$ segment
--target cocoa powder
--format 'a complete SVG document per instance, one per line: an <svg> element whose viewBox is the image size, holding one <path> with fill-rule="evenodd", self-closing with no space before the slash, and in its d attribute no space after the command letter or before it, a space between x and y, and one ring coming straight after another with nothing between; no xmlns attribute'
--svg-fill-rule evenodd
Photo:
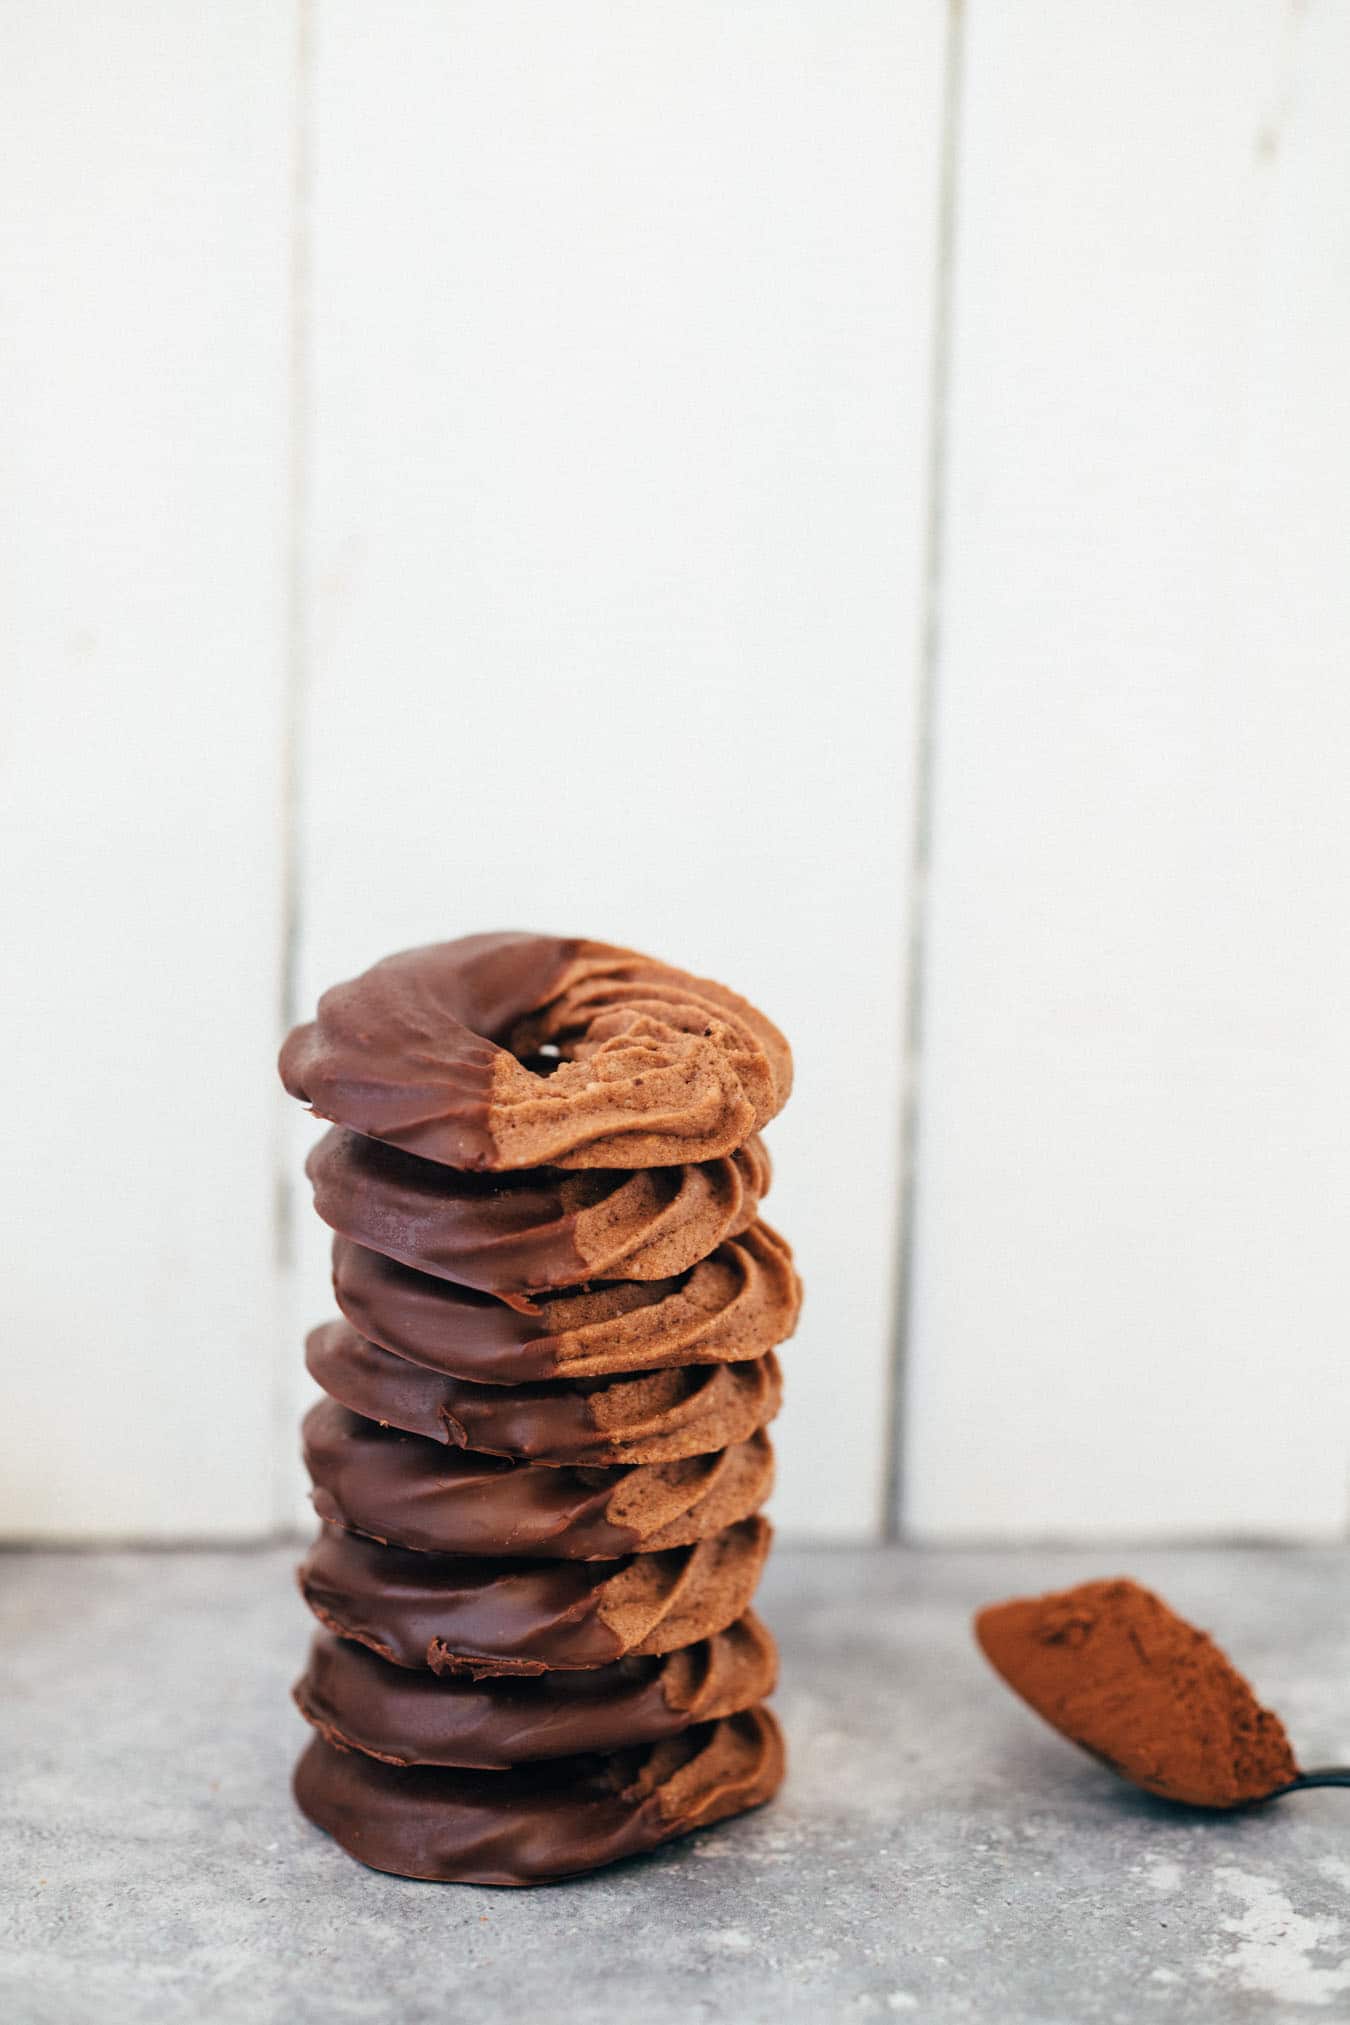
<svg viewBox="0 0 1350 2025"><path fill-rule="evenodd" d="M989 1606L974 1620L978 1643L1001 1677L1045 1720L1125 1778L1161 1797L1205 1807L1228 1808L1266 1797L1297 1776L1297 1764L1281 1720L1258 1703L1249 1685L1208 1636L1179 1617L1156 1595L1127 1578L1090 1582L1066 1591Z"/></svg>

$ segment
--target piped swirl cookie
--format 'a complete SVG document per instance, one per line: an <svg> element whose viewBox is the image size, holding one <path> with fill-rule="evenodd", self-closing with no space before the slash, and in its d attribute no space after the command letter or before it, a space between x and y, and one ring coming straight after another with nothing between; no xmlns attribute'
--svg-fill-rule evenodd
<svg viewBox="0 0 1350 2025"><path fill-rule="evenodd" d="M627 1281L566 1290L512 1305L408 1269L376 1252L340 1239L333 1247L333 1286L339 1307L357 1332L400 1357L472 1382L524 1384L561 1378L594 1377L687 1365L745 1361L762 1355L792 1334L800 1308L800 1287L787 1243L763 1223L724 1244L684 1275L645 1283Z"/></svg>
<svg viewBox="0 0 1350 2025"><path fill-rule="evenodd" d="M588 940L510 933L471 936L400 953L322 994L315 1019L292 1030L280 1053L284 1086L320 1116L453 1167L493 1171L543 1166L645 1168L715 1158L731 1152L778 1113L791 1091L792 1069L788 1043L768 1019L733 991L627 949Z"/></svg>
<svg viewBox="0 0 1350 2025"><path fill-rule="evenodd" d="M773 1453L763 1432L729 1449L681 1461L599 1469L549 1465L466 1453L364 1420L330 1399L311 1408L302 1427L304 1458L313 1485L312 1500L320 1518L389 1544L435 1553L600 1560L688 1545L752 1515L766 1502L773 1485Z"/></svg>
<svg viewBox="0 0 1350 2025"><path fill-rule="evenodd" d="M376 1869L414 1878L509 1886L531 1884L594 1869L764 1803L781 1783L784 1753L778 1725L765 1709L756 1708L691 1729L655 1745L601 1757L572 1758L507 1772L452 1771L428 1767L396 1768L314 1738L297 1766L293 1790L303 1812L357 1858Z"/></svg>
<svg viewBox="0 0 1350 2025"><path fill-rule="evenodd" d="M775 1354L730 1364L669 1369L626 1376L513 1385L467 1382L399 1357L363 1337L346 1320L329 1322L310 1332L306 1347L307 1369L326 1393L363 1418L480 1454L559 1464L613 1465L678 1461L743 1442L774 1418L781 1402L781 1371Z"/></svg>
<svg viewBox="0 0 1350 2025"><path fill-rule="evenodd" d="M299 1571L300 1590L319 1621L340 1636L355 1639L396 1665L483 1677L602 1666L628 1656L658 1656L710 1637L742 1616L752 1597L772 1534L767 1521L756 1516L690 1546L600 1563L563 1560L514 1562L408 1551L325 1526Z"/></svg>
<svg viewBox="0 0 1350 2025"><path fill-rule="evenodd" d="M316 1143L305 1162L317 1214L341 1236L433 1276L510 1299L597 1279L649 1281L687 1270L725 1238L741 1233L753 1222L772 1175L767 1153L758 1138L724 1158L692 1165L623 1172L600 1170L571 1174L556 1170L501 1177L460 1173L347 1131L333 1128Z"/></svg>
<svg viewBox="0 0 1350 2025"><path fill-rule="evenodd" d="M778 1658L773 1639L752 1611L721 1632L659 1658L625 1659L597 1668L482 1681L393 1666L363 1646L321 1630L314 1638L304 1673L292 1693L301 1713L334 1747L355 1749L388 1762L503 1770L514 1764L653 1743L702 1722L739 1712L773 1692Z"/></svg>

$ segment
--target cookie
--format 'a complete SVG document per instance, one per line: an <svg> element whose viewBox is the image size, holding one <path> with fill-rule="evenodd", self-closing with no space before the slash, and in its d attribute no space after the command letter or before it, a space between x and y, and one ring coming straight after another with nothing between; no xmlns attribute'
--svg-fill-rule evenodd
<svg viewBox="0 0 1350 2025"><path fill-rule="evenodd" d="M312 1500L320 1518L390 1544L433 1553L602 1560L687 1545L752 1515L767 1500L773 1485L773 1453L764 1432L729 1449L676 1462L598 1469L509 1460L467 1453L359 1417L331 1399L311 1407L302 1426L304 1459L313 1485Z"/></svg>
<svg viewBox="0 0 1350 2025"><path fill-rule="evenodd" d="M722 1632L659 1658L627 1659L589 1670L551 1671L528 1678L477 1681L391 1665L363 1646L320 1630L312 1644L306 1669L293 1692L302 1714L330 1743L398 1764L421 1764L503 1770L514 1764L653 1743L696 1724L745 1710L772 1692L778 1670L774 1640L751 1611Z"/></svg>
<svg viewBox="0 0 1350 2025"><path fill-rule="evenodd" d="M789 1247L769 1226L759 1223L740 1237L727 1241L685 1275L645 1283L626 1281L560 1291L531 1302L506 1303L416 1272L364 1247L340 1239L333 1247L333 1288L340 1309L362 1336L415 1363L476 1383L516 1384L723 1362L739 1362L762 1355L793 1333L802 1294Z"/></svg>
<svg viewBox="0 0 1350 2025"><path fill-rule="evenodd" d="M396 1665L483 1677L601 1666L626 1657L664 1654L713 1635L743 1615L754 1592L771 1537L768 1522L756 1516L690 1546L613 1561L510 1561L418 1552L384 1545L326 1526L299 1570L299 1585L309 1607L328 1629L363 1643Z"/></svg>
<svg viewBox="0 0 1350 2025"><path fill-rule="evenodd" d="M775 1792L783 1775L784 1750L777 1724L765 1709L757 1708L685 1731L658 1744L605 1756L562 1759L503 1773L388 1766L362 1754L338 1750L316 1736L297 1765L293 1791L304 1814L354 1856L374 1868L413 1878L497 1885L525 1885L589 1871L759 1805Z"/></svg>
<svg viewBox="0 0 1350 2025"><path fill-rule="evenodd" d="M691 1366L624 1376L512 1385L467 1382L409 1361L366 1339L344 1320L329 1322L310 1332L306 1346L307 1369L326 1393L366 1419L477 1453L557 1464L612 1465L676 1461L740 1443L774 1419L781 1401L781 1371L773 1351L753 1360L723 1365Z"/></svg>
<svg viewBox="0 0 1350 2025"><path fill-rule="evenodd" d="M306 1162L316 1213L340 1235L432 1276L510 1299L599 1279L655 1280L681 1273L753 1223L770 1179L768 1156L758 1139L724 1159L629 1173L602 1170L571 1174L555 1171L497 1177L460 1173L336 1127L315 1143Z"/></svg>
<svg viewBox="0 0 1350 2025"><path fill-rule="evenodd" d="M403 952L323 994L314 1020L292 1030L281 1050L280 1069L286 1088L320 1116L454 1167L494 1171L542 1166L645 1168L715 1158L733 1151L781 1110L792 1087L791 1055L785 1039L765 1016L729 989L626 949L592 941L516 933L473 936Z"/></svg>

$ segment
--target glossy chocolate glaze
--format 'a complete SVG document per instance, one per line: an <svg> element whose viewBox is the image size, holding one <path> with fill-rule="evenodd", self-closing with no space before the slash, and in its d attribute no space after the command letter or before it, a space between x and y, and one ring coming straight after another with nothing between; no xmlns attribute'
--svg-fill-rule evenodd
<svg viewBox="0 0 1350 2025"><path fill-rule="evenodd" d="M752 1224L771 1175L767 1154L758 1139L722 1160L629 1173L599 1170L570 1174L551 1169L503 1176L460 1173L336 1127L313 1146L305 1165L318 1215L343 1237L430 1275L495 1295L527 1296L593 1279L654 1280L685 1272L725 1239Z"/></svg>
<svg viewBox="0 0 1350 2025"><path fill-rule="evenodd" d="M685 1731L654 1746L605 1756L554 1760L517 1771L483 1772L388 1766L362 1754L340 1751L316 1736L298 1763L294 1791L301 1810L352 1854L374 1868L420 1879L519 1886L583 1872L646 1850L674 1837L764 1802L779 1786L783 1767L782 1737L767 1710L757 1708Z"/></svg>
<svg viewBox="0 0 1350 2025"><path fill-rule="evenodd" d="M329 1742L398 1764L428 1764L499 1770L524 1762L652 1743L695 1724L737 1712L773 1692L778 1654L769 1633L750 1611L725 1631L660 1658L626 1659L600 1668L480 1682L392 1666L361 1645L319 1631L294 1695L301 1711Z"/></svg>
<svg viewBox="0 0 1350 2025"><path fill-rule="evenodd" d="M601 1666L626 1656L668 1653L725 1629L748 1608L771 1537L767 1521L754 1517L694 1545L610 1562L514 1561L406 1551L325 1526L299 1570L300 1587L310 1608L328 1629L363 1643L396 1665L483 1677Z"/></svg>
<svg viewBox="0 0 1350 2025"><path fill-rule="evenodd" d="M300 1571L301 1590L322 1625L295 1698L318 1733L296 1771L296 1797L306 1813L368 1864L408 1876L516 1884L569 1875L636 1852L769 1797L782 1775L782 1738L758 1700L774 1679L773 1645L748 1610L771 1536L757 1509L770 1488L772 1455L763 1427L777 1407L780 1378L772 1350L794 1327L801 1293L786 1244L755 1218L770 1175L759 1132L791 1090L791 1055L776 1028L737 994L628 950L575 939L498 933L401 953L322 996L316 1018L288 1036L280 1061L285 1086L333 1124L308 1161L317 1210L335 1231L334 1283L344 1318L310 1337L310 1366L332 1392L305 1420L305 1446L323 1529Z"/></svg>
<svg viewBox="0 0 1350 2025"><path fill-rule="evenodd" d="M341 1311L361 1335L406 1359L474 1383L516 1384L711 1363L740 1362L762 1355L794 1331L800 1306L800 1286L786 1242L763 1223L724 1244L684 1276L644 1284L630 1281L576 1289L512 1305L439 1281L341 1238L333 1247L333 1286Z"/></svg>
<svg viewBox="0 0 1350 2025"><path fill-rule="evenodd" d="M320 1325L307 1338L306 1363L322 1390L363 1418L477 1453L560 1464L610 1465L677 1460L743 1441L774 1418L781 1400L781 1371L773 1352L754 1360L596 1379L505 1385L467 1382L409 1361L366 1339L344 1320Z"/></svg>
<svg viewBox="0 0 1350 2025"><path fill-rule="evenodd" d="M360 1418L332 1400L321 1400L306 1415L301 1434L318 1517L385 1542L425 1552L520 1557L606 1560L688 1544L749 1516L767 1499L773 1485L773 1450L763 1432L730 1449L673 1463L595 1469L506 1460L467 1453Z"/></svg>
<svg viewBox="0 0 1350 2025"><path fill-rule="evenodd" d="M551 997L581 945L574 939L505 933L474 936L393 956L321 994L315 1021L294 1027L282 1047L278 1067L287 1092L310 1105L315 1114L459 1167L484 1169L498 1165L489 1120L496 1062L515 1024Z"/></svg>
<svg viewBox="0 0 1350 2025"><path fill-rule="evenodd" d="M773 1024L734 992L625 949L589 941L511 933L474 936L397 954L322 995L315 1020L294 1029L281 1050L280 1069L286 1088L324 1117L457 1168L493 1170L545 1166L643 1168L730 1153L781 1108L791 1089L791 1052ZM542 1049L557 1049L560 1065L547 1075L526 1066Z"/></svg>

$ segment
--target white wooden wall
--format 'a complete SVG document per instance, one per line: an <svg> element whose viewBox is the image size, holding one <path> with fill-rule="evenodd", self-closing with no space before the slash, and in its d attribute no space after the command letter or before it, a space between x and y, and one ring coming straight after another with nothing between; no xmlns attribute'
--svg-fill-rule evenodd
<svg viewBox="0 0 1350 2025"><path fill-rule="evenodd" d="M270 1522L274 1501L278 1326L273 1225L275 1103L267 1078L278 1018L285 602L291 26L273 0L40 5L7 0L0 17L0 605L0 942L7 974L0 1024L4 1085L4 1319L0 1342L0 1528L21 1536L250 1534Z"/></svg>
<svg viewBox="0 0 1350 2025"><path fill-rule="evenodd" d="M1350 120L1350 6L1210 0L1124 7L1102 0L974 7L963 60L934 783L906 1480L910 1524L924 1535L1334 1533L1344 1528L1350 1464L1350 939L1350 550Z"/></svg>
<svg viewBox="0 0 1350 2025"><path fill-rule="evenodd" d="M11 172L0 186L0 534L4 548L3 792L8 1326L0 1343L0 1528L17 1537L253 1537L294 1519L302 1326L327 1311L322 1241L297 1180L310 1127L274 1094L271 1060L283 1013L387 949L484 925L540 925L630 941L737 983L791 1029L800 1089L776 1128L773 1216L796 1241L810 1290L781 1427L780 1522L827 1538L876 1535L899 1478L915 1534L1335 1534L1347 1519L1347 933L1346 351L1350 349L1350 7L1257 0L986 0L951 12L942 0L308 0L3 0L0 99Z"/></svg>

